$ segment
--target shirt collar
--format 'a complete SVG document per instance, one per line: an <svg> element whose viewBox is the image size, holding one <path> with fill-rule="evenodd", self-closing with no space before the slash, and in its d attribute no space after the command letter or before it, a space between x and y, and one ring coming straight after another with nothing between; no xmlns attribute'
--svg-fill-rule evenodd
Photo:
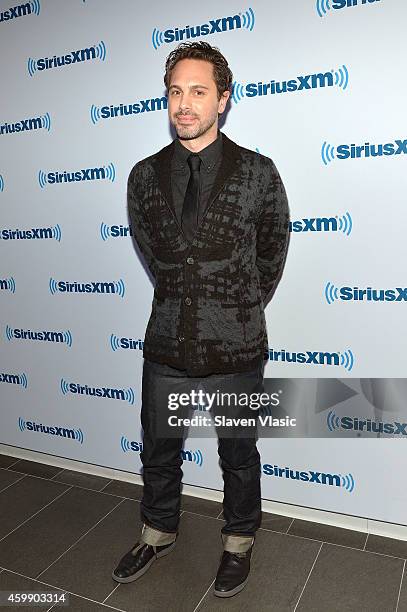
<svg viewBox="0 0 407 612"><path fill-rule="evenodd" d="M200 151L198 153L201 158L203 168L209 172L215 167L222 153L222 135L219 129L217 139ZM175 142L173 162L177 168L184 168L187 164L187 159L191 152L180 143L179 139L176 139Z"/></svg>

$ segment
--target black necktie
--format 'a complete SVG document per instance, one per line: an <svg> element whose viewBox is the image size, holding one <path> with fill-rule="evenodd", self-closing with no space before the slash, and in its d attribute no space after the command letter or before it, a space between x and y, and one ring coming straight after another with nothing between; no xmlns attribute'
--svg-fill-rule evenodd
<svg viewBox="0 0 407 612"><path fill-rule="evenodd" d="M187 160L190 170L190 176L185 195L183 206L181 222L182 229L189 241L192 241L197 228L198 222L199 194L200 196L200 169L201 159L198 154L190 154Z"/></svg>

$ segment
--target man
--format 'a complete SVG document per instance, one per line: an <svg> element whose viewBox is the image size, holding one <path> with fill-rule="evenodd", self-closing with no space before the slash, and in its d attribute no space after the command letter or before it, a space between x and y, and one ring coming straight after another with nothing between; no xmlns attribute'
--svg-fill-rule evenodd
<svg viewBox="0 0 407 612"><path fill-rule="evenodd" d="M128 208L133 234L155 281L152 310L145 334L141 418L144 436L142 454L144 486L141 508L142 531L139 541L121 560L112 575L117 582L129 582L140 578L155 560L171 552L177 538L180 507L182 437L159 436L163 418L168 416L168 395L175 385L188 381L204 381L205 386L258 390L262 382L268 344L264 308L277 287L285 262L289 238L289 210L284 186L272 160L235 144L218 130L218 118L224 111L230 96L233 78L227 62L219 50L204 42L184 42L167 57L164 81L167 89L169 117L178 138L157 153L137 163L130 172L128 183ZM241 591L247 582L255 534L261 523L260 460L253 431L239 436L232 433L219 438L218 448L224 480L224 525L221 531L224 549L216 577L214 593L220 597L230 597Z"/></svg>

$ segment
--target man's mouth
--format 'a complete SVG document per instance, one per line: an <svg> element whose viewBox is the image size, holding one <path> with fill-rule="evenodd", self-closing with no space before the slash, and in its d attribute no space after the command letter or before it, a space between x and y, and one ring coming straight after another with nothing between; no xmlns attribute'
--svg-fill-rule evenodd
<svg viewBox="0 0 407 612"><path fill-rule="evenodd" d="M196 117L195 117L191 115L179 115L178 114L177 119L180 123L191 123L196 120Z"/></svg>

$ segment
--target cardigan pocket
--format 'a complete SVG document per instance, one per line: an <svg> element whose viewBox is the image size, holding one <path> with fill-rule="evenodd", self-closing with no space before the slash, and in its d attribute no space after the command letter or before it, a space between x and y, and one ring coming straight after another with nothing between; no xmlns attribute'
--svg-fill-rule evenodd
<svg viewBox="0 0 407 612"><path fill-rule="evenodd" d="M206 308L206 314L212 328L213 334L213 339L225 344L230 343L234 345L246 342L245 341L244 334L244 327L242 323L239 304L229 305L231 304L223 304L219 302L215 302Z"/></svg>
<svg viewBox="0 0 407 612"><path fill-rule="evenodd" d="M152 311L150 317L146 330L145 337L149 336L161 336L173 339L177 337L178 315L178 310L172 300L158 298L155 290L153 301Z"/></svg>

